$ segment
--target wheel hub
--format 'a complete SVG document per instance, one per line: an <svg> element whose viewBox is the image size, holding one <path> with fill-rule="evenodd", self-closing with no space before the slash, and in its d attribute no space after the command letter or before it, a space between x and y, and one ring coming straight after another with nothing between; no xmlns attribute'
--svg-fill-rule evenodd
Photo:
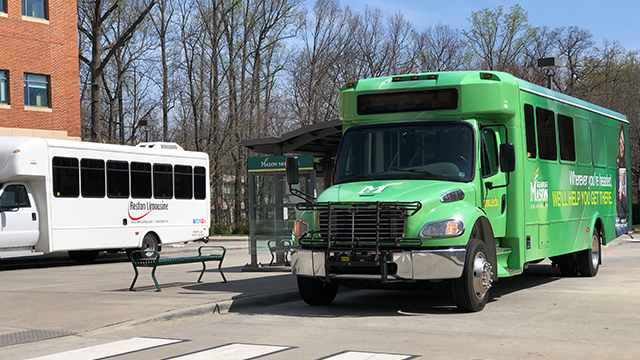
<svg viewBox="0 0 640 360"><path fill-rule="evenodd" d="M473 276L473 285L474 293L477 299L481 300L485 297L492 285L493 280L492 277L493 275L491 262L487 261L486 256L482 253L477 253L474 259Z"/></svg>
<svg viewBox="0 0 640 360"><path fill-rule="evenodd" d="M598 267L599 263L599 248L600 250L599 243L599 237L596 231L598 230L594 229L594 233L592 243L591 259L593 268L595 269Z"/></svg>

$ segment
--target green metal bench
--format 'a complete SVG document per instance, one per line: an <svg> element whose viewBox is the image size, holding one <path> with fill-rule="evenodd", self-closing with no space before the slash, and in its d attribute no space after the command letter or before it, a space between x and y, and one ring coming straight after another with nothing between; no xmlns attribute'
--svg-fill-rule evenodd
<svg viewBox="0 0 640 360"><path fill-rule="evenodd" d="M183 264L201 262L203 267L197 282L200 283L203 275L206 269L206 261L219 261L218 270L222 277L225 284L227 280L221 268L226 253L226 249L222 246L200 246L198 249L198 255L177 257L161 257L159 252L154 251L154 256L146 258L142 257L138 259L136 254L142 254L148 252L148 250L138 250L128 253L129 259L131 260L135 273L135 275L129 290L132 291L139 275L138 267L152 267L151 275L158 292L162 291L155 276L156 267L166 265ZM202 254L202 248L218 248L222 249L222 254Z"/></svg>

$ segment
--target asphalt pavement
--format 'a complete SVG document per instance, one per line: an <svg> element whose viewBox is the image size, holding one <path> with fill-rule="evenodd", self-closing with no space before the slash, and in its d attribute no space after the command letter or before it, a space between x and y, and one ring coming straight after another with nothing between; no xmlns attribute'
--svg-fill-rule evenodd
<svg viewBox="0 0 640 360"><path fill-rule="evenodd" d="M263 271L246 271L250 258L247 238L221 237L212 239L207 245L222 245L228 250L223 265L223 270L229 282L223 283L215 262L209 262L202 283L196 282L202 266L197 263L163 266L158 268L156 275L162 288L162 292L157 292L150 275L151 269L142 267L134 291L128 291L135 272L125 254L101 254L95 263L86 265L76 264L64 254L53 254L31 259L3 261L0 265L0 302L4 310L0 313L0 347L3 341L26 342L15 337L25 336L30 341L37 341L37 336L52 337L72 334L85 335L123 330L140 325L209 314L213 315L233 311L247 312L265 306L299 300L296 282L288 267L273 267L267 266L272 257L264 244L259 244L258 259L264 264ZM200 244L189 243L175 247L165 247L162 252L163 256L195 255ZM635 239L625 235L602 249L610 248L627 241L639 241L640 235L634 235Z"/></svg>
<svg viewBox="0 0 640 360"><path fill-rule="evenodd" d="M120 328L201 315L222 313L253 306L262 306L299 300L295 278L288 267L267 266L272 258L264 243L259 247L258 257L264 271L244 271L250 260L247 238L219 237L211 240L207 245L222 245L228 250L222 267L228 282L224 284L218 271L216 262L209 262L201 283L196 282L201 270L201 263L182 264L158 267L155 273L162 290L157 292L151 277L151 268L142 268L133 292L128 290L135 271L124 253L115 254L101 253L95 263L84 265L77 264L70 260L65 253L45 255L37 258L14 259L0 263L0 302L4 310L0 313L0 341L3 335L39 331L67 334L82 334L105 331L114 331ZM165 246L160 254L165 257L197 254L197 249L203 243L190 243L173 247Z"/></svg>

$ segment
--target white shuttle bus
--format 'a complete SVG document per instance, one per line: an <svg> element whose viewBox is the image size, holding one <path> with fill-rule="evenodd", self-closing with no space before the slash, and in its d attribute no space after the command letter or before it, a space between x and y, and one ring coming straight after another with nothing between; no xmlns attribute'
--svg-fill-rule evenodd
<svg viewBox="0 0 640 360"><path fill-rule="evenodd" d="M100 251L114 252L124 250L147 249L143 254L151 255L152 250L161 250L162 244L208 239L210 214L209 187L209 159L206 153L186 151L174 143L144 143L135 147L118 145L24 137L0 137L0 259L5 258L40 255L55 252L68 251L71 258L80 262L92 262Z"/></svg>

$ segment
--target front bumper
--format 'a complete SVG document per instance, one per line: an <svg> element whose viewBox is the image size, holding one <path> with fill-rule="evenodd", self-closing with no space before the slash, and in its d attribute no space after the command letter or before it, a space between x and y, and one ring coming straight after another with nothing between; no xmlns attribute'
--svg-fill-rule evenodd
<svg viewBox="0 0 640 360"><path fill-rule="evenodd" d="M387 278L395 280L423 280L459 278L462 274L466 255L466 249L423 250L401 251L393 251L380 258L387 258L383 264L378 263L381 270L381 274L358 273L357 268L359 264L346 261L343 266L357 270L347 273L340 271L335 271L335 262L327 261L340 251L330 250L329 256L322 250L292 249L291 257L292 271L294 275L313 277L356 279L383 279L384 283Z"/></svg>

